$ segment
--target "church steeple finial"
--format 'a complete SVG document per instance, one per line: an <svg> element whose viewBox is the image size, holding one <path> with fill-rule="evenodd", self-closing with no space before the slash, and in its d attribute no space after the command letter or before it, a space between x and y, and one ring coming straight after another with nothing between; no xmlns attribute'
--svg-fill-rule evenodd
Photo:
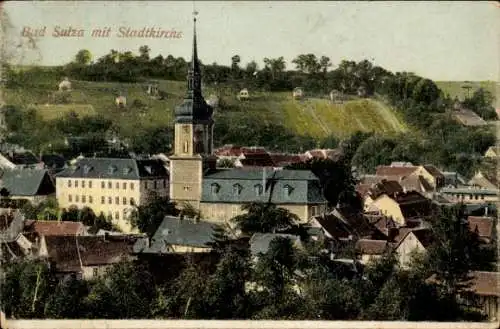
<svg viewBox="0 0 500 329"><path fill-rule="evenodd" d="M193 39L192 58L190 67L188 75L188 97L194 97L197 95L201 95L201 73L198 56L197 47L196 23L197 19L196 17L198 13L195 9L193 12Z"/></svg>

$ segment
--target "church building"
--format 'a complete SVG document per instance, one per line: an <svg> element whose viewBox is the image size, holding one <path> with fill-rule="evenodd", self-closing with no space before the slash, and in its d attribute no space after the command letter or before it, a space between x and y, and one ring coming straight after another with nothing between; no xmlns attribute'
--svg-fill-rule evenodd
<svg viewBox="0 0 500 329"><path fill-rule="evenodd" d="M202 94L201 83L201 73L197 49L196 22L195 17L192 56L187 81L187 90L184 100L175 110L175 134L174 151L170 158L170 199L175 202L181 207L188 203L200 211L205 220L219 223L228 221L235 216L242 213L241 207L245 204L253 202L271 202L296 214L303 222L307 222L312 216L325 212L327 202L322 193L319 180L312 172L305 170L276 170L272 168L240 169L222 169L216 168L216 157L213 152L213 134L214 130L213 109L205 100Z"/></svg>

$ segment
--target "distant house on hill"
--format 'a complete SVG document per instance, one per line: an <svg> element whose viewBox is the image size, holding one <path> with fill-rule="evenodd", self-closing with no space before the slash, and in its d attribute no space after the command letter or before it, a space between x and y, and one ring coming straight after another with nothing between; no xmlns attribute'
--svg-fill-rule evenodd
<svg viewBox="0 0 500 329"><path fill-rule="evenodd" d="M245 88L246 89L242 89L238 94L237 98L241 101L245 100L249 100L250 96L248 90Z"/></svg>
<svg viewBox="0 0 500 329"><path fill-rule="evenodd" d="M494 146L490 146L487 150L484 155L484 157L492 158L496 158L500 157L500 145L496 145Z"/></svg>
<svg viewBox="0 0 500 329"><path fill-rule="evenodd" d="M66 77L59 83L58 87L59 91L70 91L72 89L72 85L68 77Z"/></svg>
<svg viewBox="0 0 500 329"><path fill-rule="evenodd" d="M292 93L292 97L295 99L302 99L304 96L304 92L302 88L300 87L295 87Z"/></svg>
<svg viewBox="0 0 500 329"><path fill-rule="evenodd" d="M458 109L460 110L455 110L453 113L453 117L460 123L465 126L485 126L489 124L484 120L477 114L473 111L468 109L462 108Z"/></svg>
<svg viewBox="0 0 500 329"><path fill-rule="evenodd" d="M127 101L126 97L121 95L115 98L115 103L117 107L126 107Z"/></svg>

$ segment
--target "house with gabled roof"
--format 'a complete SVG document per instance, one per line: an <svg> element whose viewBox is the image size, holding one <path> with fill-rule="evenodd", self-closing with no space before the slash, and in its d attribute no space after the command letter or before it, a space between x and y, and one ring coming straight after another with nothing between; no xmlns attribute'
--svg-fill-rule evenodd
<svg viewBox="0 0 500 329"><path fill-rule="evenodd" d="M382 194L374 200L366 210L369 211L380 211L382 215L392 218L399 226L403 226L407 225L409 221L427 219L432 213L432 201L416 191L411 191L409 192L397 193L393 195Z"/></svg>
<svg viewBox="0 0 500 329"><path fill-rule="evenodd" d="M45 169L31 169L28 168L24 169L9 169L3 170L0 174L0 188L5 188L8 193L8 198L15 200L27 200L34 204L38 204L40 202L45 200L56 192L54 180Z"/></svg>
<svg viewBox="0 0 500 329"><path fill-rule="evenodd" d="M261 254L266 254L269 250L270 245L272 241L278 238L291 239L293 246L299 249L303 248L302 242L299 236L294 235L290 234L266 233L256 233L252 235L249 241L251 254L254 260L258 259Z"/></svg>
<svg viewBox="0 0 500 329"><path fill-rule="evenodd" d="M421 176L424 180L428 182L432 189L436 190L443 186L445 182L445 178L441 171L432 165L419 165L417 166L410 163L401 163L395 162L388 166L378 166L376 170L376 176L390 178L397 181L402 181L406 178L411 176L416 177ZM393 178L398 177L398 180Z"/></svg>
<svg viewBox="0 0 500 329"><path fill-rule="evenodd" d="M373 261L382 257L387 253L391 252L392 248L391 244L386 240L361 239L356 241L355 248L356 252L360 258L359 262L364 265L366 265Z"/></svg>
<svg viewBox="0 0 500 329"><path fill-rule="evenodd" d="M77 162L56 175L56 197L61 208L76 207L80 209L86 207L91 208L98 217L101 213L108 218L123 231L130 232L131 226L128 220L136 206L147 203L152 192L160 196L167 196L169 191L169 174L162 160L158 159L106 158L80 158Z"/></svg>
<svg viewBox="0 0 500 329"><path fill-rule="evenodd" d="M208 220L218 222L227 221L236 216L243 213L242 205L254 202L270 202L295 214L305 223L313 216L322 213L326 210L327 202L323 195L319 180L310 170L277 170L265 168L253 168L221 169L212 171L205 174L202 186L202 194L200 204L200 209L204 217Z"/></svg>
<svg viewBox="0 0 500 329"><path fill-rule="evenodd" d="M214 237L214 231L219 225L195 218L178 217L170 216L165 216L161 224L151 238L139 239L135 244L133 249L135 254L149 254L156 255L169 254L202 253L210 252L212 249L211 243L215 242Z"/></svg>
<svg viewBox="0 0 500 329"><path fill-rule="evenodd" d="M500 272L473 271L469 274L471 278L469 286L461 291L459 299L464 306L482 313L488 321L496 322L498 323L500 312Z"/></svg>
<svg viewBox="0 0 500 329"><path fill-rule="evenodd" d="M403 268L408 268L412 260L412 256L416 253L425 253L433 241L432 232L427 228L400 228L397 235L393 238L393 247L396 254L398 258L400 266Z"/></svg>
<svg viewBox="0 0 500 329"><path fill-rule="evenodd" d="M134 243L137 241L137 237L119 236L101 236L55 235L53 236L42 236L38 255L41 259L45 259L50 265L51 269L59 276L75 275L79 278L89 280L105 274L110 267L121 262L133 260L137 257L132 255Z"/></svg>
<svg viewBox="0 0 500 329"><path fill-rule="evenodd" d="M500 157L500 145L493 145L495 146L490 146L487 150L484 155L484 157L492 158L496 158Z"/></svg>

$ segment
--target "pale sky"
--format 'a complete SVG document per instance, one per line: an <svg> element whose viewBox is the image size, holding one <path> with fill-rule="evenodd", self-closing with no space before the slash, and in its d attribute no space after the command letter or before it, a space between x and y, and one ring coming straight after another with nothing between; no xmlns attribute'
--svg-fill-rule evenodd
<svg viewBox="0 0 500 329"><path fill-rule="evenodd" d="M342 59L359 61L365 59L392 71L409 71L436 80L499 80L500 7L494 2L310 2L262 1L258 2L206 1L193 3L198 13L198 43L200 60L204 63L217 63L229 65L231 56L239 54L244 65L253 59L261 66L263 57L275 58L283 55L289 68L293 68L292 59L306 52L330 57L335 67ZM140 45L149 45L152 56L169 54L190 58L192 35L192 21L193 1L187 1L65 2L13 2L2 3L12 25L9 31L9 40L19 40L24 27L47 28L46 36L37 38L37 50L24 50L23 55L15 57L27 64L56 65L70 62L79 49L89 49L96 59L112 49L137 53ZM181 39L121 38L116 37L120 25L136 29L150 27L180 31L184 34ZM51 35L56 26L85 30L85 36L78 38L56 38ZM98 39L90 36L92 29L112 27L111 37Z"/></svg>

